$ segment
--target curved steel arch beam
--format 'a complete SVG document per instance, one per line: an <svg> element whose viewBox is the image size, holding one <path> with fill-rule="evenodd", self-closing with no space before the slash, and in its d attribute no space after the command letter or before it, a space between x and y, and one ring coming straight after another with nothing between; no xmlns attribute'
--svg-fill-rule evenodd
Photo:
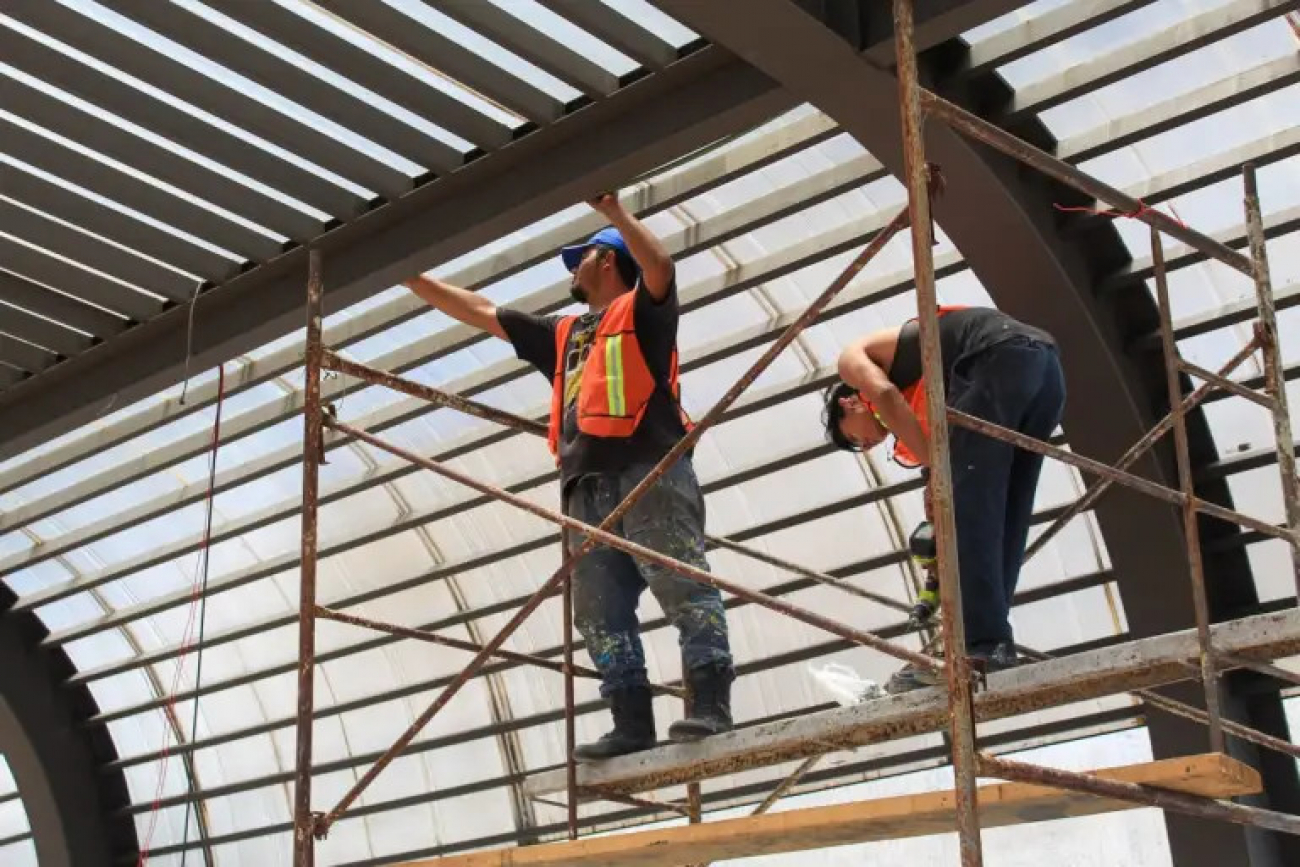
<svg viewBox="0 0 1300 867"><path fill-rule="evenodd" d="M1061 346L1070 396L1064 421L1072 444L1084 453L1110 462L1150 428L1161 400L1156 368L1125 352L1134 338L1158 324L1154 302L1146 290L1100 296L1093 291L1099 277L1122 266L1130 257L1110 224L1070 240L1061 237L1052 201L1073 201L1071 194L995 152L965 140L946 126L933 121L926 129L926 158L942 167L947 183L945 194L934 204L933 213L1000 308L1052 331ZM903 174L898 88L895 76L880 65L880 52L860 53L863 44L882 42L880 3L860 5L856 17L848 0L748 0L743 17L728 12L725 4L705 4L687 0L651 0L661 9L745 60L835 120L897 177ZM1140 495L1124 491L1101 501L1097 513L1133 635L1150 635L1181 628L1194 621L1182 530L1172 510ZM1167 818L1176 863L1189 865L1233 863L1284 864L1273 845L1246 830ZM1205 748L1199 729L1155 715L1147 719L1156 755L1179 755ZM948 98L974 109L1007 102L1011 94L998 80L985 79L986 93L944 93L938 56L922 57L922 78ZM1155 454L1134 471L1168 485L1171 469ZM1044 127L1029 123L1016 132L1050 148L1054 145ZM805 9L822 10L826 23Z"/></svg>
<svg viewBox="0 0 1300 867"><path fill-rule="evenodd" d="M1093 294L1092 287L1097 270L1124 262L1128 257L1117 235L1091 241L1112 241L1104 251L1109 261L1088 260L1056 235L1049 188L1001 157L933 121L926 130L927 157L942 168L947 189L934 205L935 216L1000 308L1050 330L1061 344L1070 395L1066 421L1071 441L1084 453L1104 461L1122 454L1151 424L1148 396L1135 387L1141 376L1123 352L1126 335L1119 327L1133 328L1133 318L1156 318L1150 298L1122 296L1123 312ZM702 4L687 0L654 0L662 9L745 59L835 120L896 176L903 174L897 80L859 55L852 46L790 0L750 0L745 17L727 14L724 4ZM1132 577L1177 572L1168 565L1185 560L1177 517L1169 510L1138 497L1118 496L1104 500L1099 515L1117 571ZM1143 594L1127 593L1125 607L1138 635L1144 622L1168 622L1171 607L1182 606L1183 623L1192 621L1191 605L1180 598L1142 599ZM1165 477L1160 464L1149 458L1139 472L1157 480Z"/></svg>
<svg viewBox="0 0 1300 867"><path fill-rule="evenodd" d="M67 689L62 684L75 669L63 651L49 652L38 647L45 630L33 614L13 614L8 610L17 597L6 587L0 584L0 748L13 772L27 816L40 865L51 867L98 867L139 850L135 828L130 818L112 818L130 803L125 776L120 770L105 773L102 766L118 758L107 731L88 730L84 722L98 711L88 688Z"/></svg>

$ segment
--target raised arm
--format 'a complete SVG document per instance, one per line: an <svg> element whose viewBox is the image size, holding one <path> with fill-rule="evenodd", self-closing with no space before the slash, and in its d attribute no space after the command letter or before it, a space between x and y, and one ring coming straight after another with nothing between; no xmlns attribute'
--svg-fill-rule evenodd
<svg viewBox="0 0 1300 867"><path fill-rule="evenodd" d="M666 298L673 279L674 267L671 256L658 238L652 233L634 216L624 209L615 193L603 193L588 202L591 206L605 217L622 235L634 259L642 272L642 279L644 287L655 300L661 301Z"/></svg>
<svg viewBox="0 0 1300 867"><path fill-rule="evenodd" d="M840 354L837 371L843 381L854 388L873 405L881 421L924 465L928 465L929 456L928 437L900 391L889 379L885 371L870 357L869 349L877 335L869 335L852 343Z"/></svg>
<svg viewBox="0 0 1300 867"><path fill-rule="evenodd" d="M496 306L488 299L483 296L437 279L422 275L403 281L404 285L434 308L469 326L477 328L504 340L508 338L498 319Z"/></svg>

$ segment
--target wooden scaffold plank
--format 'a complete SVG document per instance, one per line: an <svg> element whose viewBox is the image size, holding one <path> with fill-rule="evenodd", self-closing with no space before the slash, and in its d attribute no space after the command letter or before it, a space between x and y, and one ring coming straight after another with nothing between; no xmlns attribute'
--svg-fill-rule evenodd
<svg viewBox="0 0 1300 867"><path fill-rule="evenodd" d="M942 729L948 710L943 690L930 688L726 733L694 744L674 744L578 768L577 784L586 793L634 793ZM993 674L988 679L988 689L976 693L975 708L979 720L999 719L1039 709L1195 677L1199 649L1195 629L1141 639ZM1262 661L1300 653L1300 610L1290 609L1214 625L1211 638L1217 651ZM564 770L534 775L524 785L529 796L566 791Z"/></svg>
<svg viewBox="0 0 1300 867"><path fill-rule="evenodd" d="M646 867L694 863L944 833L955 831L953 792L946 790L842 804L534 846L494 850L408 863L404 867L541 867L612 865ZM1126 766L1096 771L1099 777L1214 798L1223 798L1257 793L1262 789L1258 772L1222 754L1208 754ZM1099 814L1137 808L1136 804L1034 785L1005 783L982 786L978 791L980 823L985 828Z"/></svg>

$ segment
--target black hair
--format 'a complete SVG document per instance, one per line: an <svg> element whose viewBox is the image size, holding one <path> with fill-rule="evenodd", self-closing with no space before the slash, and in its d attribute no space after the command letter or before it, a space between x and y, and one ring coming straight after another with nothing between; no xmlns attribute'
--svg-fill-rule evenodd
<svg viewBox="0 0 1300 867"><path fill-rule="evenodd" d="M841 430L840 424L846 413L840 402L842 398L852 397L858 393L853 387L841 381L833 384L824 391L824 406L822 420L828 441L839 449L849 451L862 451L861 447L847 438Z"/></svg>
<svg viewBox="0 0 1300 867"><path fill-rule="evenodd" d="M640 275L640 271L632 257L623 251L611 246L603 244L596 244L592 246L603 254L614 253L615 266L621 279L628 288L635 288Z"/></svg>

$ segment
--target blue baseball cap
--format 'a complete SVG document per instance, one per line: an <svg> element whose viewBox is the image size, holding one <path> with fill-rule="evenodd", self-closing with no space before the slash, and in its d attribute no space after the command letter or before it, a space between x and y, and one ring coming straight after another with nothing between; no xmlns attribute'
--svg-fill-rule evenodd
<svg viewBox="0 0 1300 867"><path fill-rule="evenodd" d="M563 247L561 251L561 258L566 268L571 272L576 271L585 253L591 246L598 245L604 246L615 250L617 255L625 257L639 273L635 260L619 230L613 227L606 227L590 237L585 243Z"/></svg>

